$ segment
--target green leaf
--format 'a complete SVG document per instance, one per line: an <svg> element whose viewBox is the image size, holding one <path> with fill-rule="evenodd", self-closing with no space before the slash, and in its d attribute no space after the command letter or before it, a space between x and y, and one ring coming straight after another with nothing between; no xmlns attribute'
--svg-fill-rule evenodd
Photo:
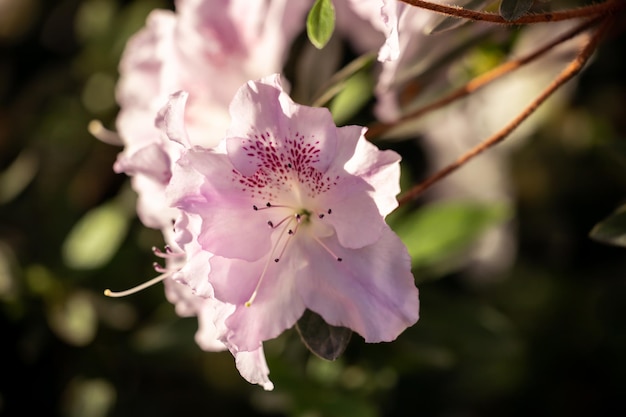
<svg viewBox="0 0 626 417"><path fill-rule="evenodd" d="M123 206L116 202L110 202L97 207L87 212L74 226L64 241L62 249L65 263L69 266L76 269L90 269L97 268L107 263L116 252L127 233L129 222L129 216Z"/></svg>
<svg viewBox="0 0 626 417"><path fill-rule="evenodd" d="M344 124L353 116L371 99L373 90L373 82L367 73L360 71L345 81L344 88L335 97L330 104L329 108L333 116L334 121L338 125Z"/></svg>
<svg viewBox="0 0 626 417"><path fill-rule="evenodd" d="M295 325L303 342L311 352L324 359L329 360L335 360L344 352L350 340L352 332L349 328L332 326L325 322L323 318L317 314L307 309Z"/></svg>
<svg viewBox="0 0 626 417"><path fill-rule="evenodd" d="M333 34L335 23L335 10L331 0L316 0L307 17L307 34L311 42L316 48L321 49L327 44Z"/></svg>
<svg viewBox="0 0 626 417"><path fill-rule="evenodd" d="M499 8L499 12L502 17L508 21L512 21L517 19L525 15L529 11L533 4L535 0L502 0Z"/></svg>
<svg viewBox="0 0 626 417"><path fill-rule="evenodd" d="M371 53L360 56L356 58L336 73L322 85L319 92L313 102L312 106L317 107L321 107L325 105L335 97L342 92L346 84L350 78L368 70L372 65L376 58L376 54ZM367 94L371 95L371 91ZM370 90L372 87L370 84Z"/></svg>
<svg viewBox="0 0 626 417"><path fill-rule="evenodd" d="M450 202L438 202L427 205L399 220L392 226L406 245L415 267L426 268L434 267L438 264L452 258L468 247L490 227L507 219L510 215L508 207L502 204L455 201Z"/></svg>
<svg viewBox="0 0 626 417"><path fill-rule="evenodd" d="M619 208L610 216L598 224L591 230L590 235L591 238L602 243L626 247L626 205Z"/></svg>

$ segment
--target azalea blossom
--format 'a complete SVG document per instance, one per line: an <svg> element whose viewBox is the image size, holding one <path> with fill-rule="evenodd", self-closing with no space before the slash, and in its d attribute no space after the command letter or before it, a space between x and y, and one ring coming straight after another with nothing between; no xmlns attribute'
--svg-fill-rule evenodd
<svg viewBox="0 0 626 417"><path fill-rule="evenodd" d="M117 100L120 107L116 125L124 149L114 166L115 171L129 175L138 197L137 212L145 226L161 230L168 249L164 251L155 250L156 255L164 258L165 266L156 266L158 277L129 291L107 293L113 297L129 294L155 282L163 281L167 299L175 305L176 312L182 316L198 316L199 324L196 340L202 349L212 351L229 349L234 356L237 366L244 378L272 390L262 347L241 353L220 341L220 328L231 307L209 296L213 292L210 284L205 282L200 296L185 283L190 279L187 274L207 254L199 254L193 241L173 230L171 222L180 217L190 224L195 223L165 200L165 187L170 182L172 166L180 156L183 146L172 141L161 132L165 129L160 112L171 93L181 89L191 90L184 127L189 131L187 146L211 147L218 143L225 133L230 121L228 106L239 86L245 82L280 70L284 63L290 43L303 27L308 0L277 0L258 2L243 0L176 0L176 11L155 10L147 17L146 26L128 40L119 67L120 77L117 87ZM190 232L191 227L180 230Z"/></svg>
<svg viewBox="0 0 626 417"><path fill-rule="evenodd" d="M385 216L397 207L396 196L399 191L399 155L392 151L381 151L364 139L364 128L357 126L336 127L327 109L306 107L293 102L283 90L278 74L255 82L248 82L237 93L230 107L232 122L226 137L214 148L188 147L174 168L167 192L172 204L186 214L202 219L197 240L204 253L210 253L210 271L201 269L189 283L198 294L210 296L234 306L234 310L224 321L223 342L237 352L257 350L264 341L275 337L294 324L307 308L316 312L330 325L348 327L363 336L366 342L390 341L418 320L419 302L407 249L385 222ZM184 118L186 93L174 94L165 114L165 134L174 141L185 144ZM184 222L177 222L176 229L186 229ZM208 287L213 293L203 294Z"/></svg>
<svg viewBox="0 0 626 417"><path fill-rule="evenodd" d="M292 40L304 28L304 18L308 5L308 0L277 0L258 2L243 0L176 0L175 11L155 10L148 16L145 27L129 39L119 65L120 78L117 86L116 95L120 110L115 125L125 147L114 166L115 172L123 172L132 177L132 183L139 196L137 211L142 222L148 227L157 228L169 227L177 212L171 209L163 199L165 186L169 181L172 163L178 158L179 147L161 137L154 123L155 116L168 100L169 95L179 90L188 90L190 94L185 123L191 141L194 145L213 146L223 137L230 122L228 107L235 93L241 84L281 70Z"/></svg>

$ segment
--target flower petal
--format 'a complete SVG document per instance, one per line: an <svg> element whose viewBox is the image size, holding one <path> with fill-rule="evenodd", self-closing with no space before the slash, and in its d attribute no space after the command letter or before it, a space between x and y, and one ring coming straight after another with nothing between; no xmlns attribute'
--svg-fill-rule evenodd
<svg viewBox="0 0 626 417"><path fill-rule="evenodd" d="M324 108L315 108L298 105L283 91L279 74L254 82L250 81L237 92L230 106L232 121L231 128L228 133L227 148L228 154L235 168L246 177L252 175L262 166L263 156L274 147L276 152L286 156L310 150L315 153L316 158L309 164L320 172L325 172L335 156L337 136L330 112ZM254 151L250 152L249 145L257 145Z"/></svg>
<svg viewBox="0 0 626 417"><path fill-rule="evenodd" d="M202 218L202 225L198 240L204 249L217 255L254 261L269 251L270 241L267 223L260 221L253 208L249 195L243 192L232 175L233 168L227 156L210 150L195 148L183 154L174 168L172 179L167 191L173 205L184 211L197 214Z"/></svg>
<svg viewBox="0 0 626 417"><path fill-rule="evenodd" d="M347 161L345 168L348 172L363 179L371 186L369 194L375 201L381 215L386 216L398 206L397 198L396 197L400 191L400 186L399 182L400 174L400 167L399 163L401 158L397 153L391 150L382 151L368 141L361 135L357 143L354 152L354 157ZM343 141L343 136L340 136L340 141Z"/></svg>
<svg viewBox="0 0 626 417"><path fill-rule="evenodd" d="M258 348L252 351L242 351L234 353L236 366L240 373L248 382L261 385L266 391L271 391L275 387L269 378L269 371L262 346Z"/></svg>
<svg viewBox="0 0 626 417"><path fill-rule="evenodd" d="M334 226L340 245L346 248L360 248L374 243L380 238L382 231L386 224L369 192L371 188L365 181L358 177L350 175L342 179L333 187L333 191L320 196L320 207L331 212L323 217L323 221Z"/></svg>
<svg viewBox="0 0 626 417"><path fill-rule="evenodd" d="M387 227L383 232L380 241L372 245L359 249L345 249L331 238L324 240L324 244L338 256L342 258L341 262L334 260L322 246L313 240L302 239L302 244L292 248L301 252L296 256L307 257L313 266L299 271L297 277L298 292L307 307L320 315L331 325L348 327L363 336L366 342L393 341L400 333L418 320L419 312L418 290L415 286L413 277L410 271L410 258L405 247L397 236Z"/></svg>
<svg viewBox="0 0 626 417"><path fill-rule="evenodd" d="M296 269L292 262L302 262L302 260L286 256L277 263L267 258L252 262L215 257L211 261L211 282L214 286L216 298L237 305L236 310L225 322L230 331L227 336L227 342L239 351L254 350L262 342L276 337L285 330L293 326L304 311L305 307L296 290L296 280L292 271ZM246 301L251 301L250 307L246 306Z"/></svg>

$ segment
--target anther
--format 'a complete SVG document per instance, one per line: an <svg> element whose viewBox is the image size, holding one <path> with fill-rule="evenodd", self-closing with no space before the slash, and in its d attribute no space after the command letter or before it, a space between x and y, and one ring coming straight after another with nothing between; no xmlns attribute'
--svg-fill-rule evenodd
<svg viewBox="0 0 626 417"><path fill-rule="evenodd" d="M153 263L153 268L156 272L160 273L164 273L167 271L166 268L162 267L161 265L156 262Z"/></svg>
<svg viewBox="0 0 626 417"><path fill-rule="evenodd" d="M174 253L174 252L169 245L164 246L164 251L162 251L158 248L154 246L152 247L152 251L154 255L165 259L184 255L181 253Z"/></svg>

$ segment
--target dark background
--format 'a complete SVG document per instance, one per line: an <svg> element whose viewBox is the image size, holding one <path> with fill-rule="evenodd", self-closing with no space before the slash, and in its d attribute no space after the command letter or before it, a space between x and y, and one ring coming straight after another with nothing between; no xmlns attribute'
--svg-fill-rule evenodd
<svg viewBox="0 0 626 417"><path fill-rule="evenodd" d="M87 123L96 118L111 128L117 111L114 95L117 63L127 37L141 27L152 7L172 8L171 2L152 0L40 0L0 1L0 349L0 416L32 415L86 417L235 415L300 416L593 416L626 415L626 248L604 245L589 238L590 229L623 203L626 195L626 95L623 32L605 41L587 70L580 77L570 103L514 152L508 165L515 192L514 217L519 252L513 265L495 276L469 280L461 266L439 274L416 274L422 300L420 321L391 344L367 345L356 335L338 362L324 362L307 352L293 329L265 345L275 391L266 392L240 378L229 353L204 353L194 344L195 318L178 318L158 285L126 299L114 300L102 297L102 288L124 288L153 277L151 245L163 245L158 232L148 230L135 218L127 178L111 171L118 149L100 142L87 133ZM111 247L97 247L77 261L67 251L68 240L80 219L115 200L118 229L105 239ZM581 122L580 136L565 133L561 123L570 116ZM406 155L414 147L395 145Z"/></svg>

